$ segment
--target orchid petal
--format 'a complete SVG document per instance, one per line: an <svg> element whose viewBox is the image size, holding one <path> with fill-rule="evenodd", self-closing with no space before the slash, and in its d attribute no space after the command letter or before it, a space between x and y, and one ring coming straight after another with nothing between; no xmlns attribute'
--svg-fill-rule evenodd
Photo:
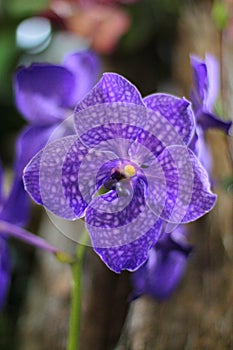
<svg viewBox="0 0 233 350"><path fill-rule="evenodd" d="M108 248L98 248L94 247L95 252L96 252L107 266L112 270L117 273L119 273L123 270L134 271L138 269L148 258L148 253L151 248L156 242L160 233L161 229L161 220L158 220L152 228L145 234L134 241L130 243L123 246Z"/></svg>
<svg viewBox="0 0 233 350"><path fill-rule="evenodd" d="M184 225L179 225L171 234L163 233L154 248L150 250L147 262L132 274L133 289L133 298L146 294L150 295L158 300L165 300L172 294L181 280L184 274L189 256L193 248L188 243L185 236L186 236Z"/></svg>
<svg viewBox="0 0 233 350"><path fill-rule="evenodd" d="M204 130L208 130L206 129L213 128L218 129L224 131L227 135L228 133L229 135L232 124L232 121L225 121L216 116L212 113L207 111L206 109L203 109L199 112L198 117L198 123L203 129Z"/></svg>
<svg viewBox="0 0 233 350"><path fill-rule="evenodd" d="M62 65L72 72L75 78L75 84L73 88L71 97L73 98L71 104L73 107L79 101L87 94L97 81L100 71L100 61L98 56L94 52L88 51L82 51L70 54L66 56Z"/></svg>
<svg viewBox="0 0 233 350"><path fill-rule="evenodd" d="M164 150L162 154L158 157L158 161L162 167L166 181L166 198L163 211L161 215L162 218L169 223L166 229L169 233L173 228L172 223L178 224L193 221L202 216L206 213L211 210L215 203L216 199L216 195L211 192L209 179L206 171L191 150L186 150L185 148L178 146L172 146ZM153 211L153 202L149 201L149 206ZM159 205L155 202L155 214ZM148 179L149 174L146 174ZM148 185L148 192L150 188Z"/></svg>
<svg viewBox="0 0 233 350"><path fill-rule="evenodd" d="M164 300L168 298L174 291L184 275L187 263L187 259L186 255L181 252L177 250L173 250L167 253L161 250L152 249L149 253L149 257L147 262L140 268L132 274L132 278L134 287L134 296L137 297L146 294L150 295L154 298L158 300Z"/></svg>
<svg viewBox="0 0 233 350"><path fill-rule="evenodd" d="M92 244L94 249L111 269L116 272L126 269L132 271L139 267L146 259L150 247L155 244L160 234L162 221L155 215L151 211L145 204L144 195L144 188L142 184L138 183L134 188L125 180L119 183L125 188L125 195L118 196L116 192L112 191L102 196L94 198L87 209L86 214L86 225L91 237Z"/></svg>
<svg viewBox="0 0 233 350"><path fill-rule="evenodd" d="M109 268L118 273L122 270L126 269L130 271L133 271L143 264L147 258L149 249L156 243L161 231L162 221L149 210L143 203L143 190L140 185L131 196L128 193L126 196L118 197L116 192L112 191L100 197L93 199L86 212L86 225L91 237L93 248ZM128 192L131 189L127 188Z"/></svg>
<svg viewBox="0 0 233 350"><path fill-rule="evenodd" d="M76 113L83 109L85 109L94 105L106 103L120 102L133 104L140 105L144 106L141 95L140 94L136 87L127 80L121 76L117 74L113 73L105 73L98 83L85 97L76 107Z"/></svg>
<svg viewBox="0 0 233 350"><path fill-rule="evenodd" d="M76 130L80 139L86 146L91 148L96 147L100 150L112 152L121 157L127 157L127 152L130 145L143 131L143 127L146 126L147 120L147 111L145 107L140 105L122 103L117 102L115 103L104 103L93 106L75 113L75 117Z"/></svg>
<svg viewBox="0 0 233 350"><path fill-rule="evenodd" d="M204 132L202 128L198 126L197 129L197 136L198 134L196 145L197 154L196 154L198 158L208 173L209 174L211 174L213 161L212 160L211 151L209 146L205 139Z"/></svg>
<svg viewBox="0 0 233 350"><path fill-rule="evenodd" d="M45 146L48 141L50 136L57 126L56 123L55 125L43 126L26 126L20 134L17 140L16 149L16 157L15 168L18 174L22 174L24 168L31 159Z"/></svg>
<svg viewBox="0 0 233 350"><path fill-rule="evenodd" d="M3 205L2 209L0 213L0 219L18 225L23 226L28 222L30 214L30 202L29 197L23 187L22 178L16 174L12 184L12 186L9 194Z"/></svg>
<svg viewBox="0 0 233 350"><path fill-rule="evenodd" d="M99 172L103 165L110 160L115 159L115 156L107 152L96 152L93 150L89 151L84 146L80 145L80 141L77 139L72 145L66 154L66 158L64 161L62 171L62 176L63 192L69 203L69 205L77 216L78 217L82 217L85 210L94 195L102 185L104 181L110 178L110 171L106 174ZM112 162L110 163L114 166Z"/></svg>
<svg viewBox="0 0 233 350"><path fill-rule="evenodd" d="M208 86L207 92L205 98L204 104L208 111L209 110L213 110L219 94L220 88L220 68L218 59L213 55L209 54L206 54L205 61L206 66L207 70Z"/></svg>
<svg viewBox="0 0 233 350"><path fill-rule="evenodd" d="M184 98L179 98L175 96L167 94L162 94L158 93L146 97L143 100L146 106L154 111L158 113L162 116L167 119L167 120L174 128L183 140L185 144L189 143L193 135L195 124L195 119L189 102Z"/></svg>
<svg viewBox="0 0 233 350"><path fill-rule="evenodd" d="M80 162L87 153L87 149L77 140L77 135L62 138L49 144L33 158L24 170L24 180L25 188L35 201L57 215L67 219L74 219L82 216L87 204L81 197L74 201L76 205L79 199L81 207L74 212L72 209L74 203L70 203L70 199L66 195L66 185L72 178L73 174L69 172L68 165L70 160L72 159L74 163L71 170L75 172Z"/></svg>
<svg viewBox="0 0 233 350"><path fill-rule="evenodd" d="M145 125L142 130L138 133L138 137L132 144L129 149L128 153L131 159L143 167L148 167L162 152L166 148L174 145L178 145L186 148L183 138L180 134L178 129L171 124L168 119L157 111L147 108L147 121Z"/></svg>
<svg viewBox="0 0 233 350"><path fill-rule="evenodd" d="M22 68L18 70L15 76L15 82L14 80L16 103L17 107L24 117L30 122L36 125L49 125L63 120L66 115L66 109L72 107L72 99L73 101L72 92L74 87L75 81L74 75L64 67L46 64L34 64L27 68Z"/></svg>
<svg viewBox="0 0 233 350"><path fill-rule="evenodd" d="M204 101L206 88L207 88L207 68L205 62L201 60L198 56L194 55L191 55L190 57L193 77L194 89L196 97L200 105Z"/></svg>

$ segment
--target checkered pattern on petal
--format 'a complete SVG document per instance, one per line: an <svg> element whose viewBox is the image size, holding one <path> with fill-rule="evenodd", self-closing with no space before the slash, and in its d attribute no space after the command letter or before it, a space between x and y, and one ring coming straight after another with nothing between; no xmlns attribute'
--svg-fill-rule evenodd
<svg viewBox="0 0 233 350"><path fill-rule="evenodd" d="M192 151L179 146L174 146L169 148L168 148L158 157L158 161L163 170L166 181L166 198L163 211L161 217L169 223L182 223L193 221L202 216L206 213L211 210L216 200L216 195L213 194L210 189L210 185L207 173ZM152 210L153 208L153 203L149 203Z"/></svg>
<svg viewBox="0 0 233 350"><path fill-rule="evenodd" d="M151 109L155 112L159 113L162 117L166 118L167 122L171 124L175 130L181 137L185 144L188 144L193 136L195 124L195 119L191 107L190 103L184 98L179 98L172 95L166 94L153 94L148 96L143 100L146 106Z"/></svg>
<svg viewBox="0 0 233 350"><path fill-rule="evenodd" d="M135 86L123 77L115 73L105 73L98 83L94 87L84 98L76 107L76 112L94 105L108 103L118 102L122 102L144 106L141 95Z"/></svg>
<svg viewBox="0 0 233 350"><path fill-rule="evenodd" d="M67 136L69 137L62 138L49 144L33 158L24 171L24 183L26 189L35 201L57 215L67 219L73 219L82 216L87 204L81 197L78 210L76 206L78 201L76 197L72 207L71 205L73 198L68 196L67 192L72 191L72 183L73 171L76 177L75 169L78 171L77 162L84 158L87 153L87 149L80 143L78 144L77 136ZM73 211L73 207L77 209Z"/></svg>
<svg viewBox="0 0 233 350"><path fill-rule="evenodd" d="M121 157L126 155L130 144L140 135L147 122L147 109L140 105L132 104L128 104L120 102L114 103L106 103L93 106L75 113L75 122L77 134L82 142L88 147L92 148L101 143L101 149L104 150L112 151ZM122 142L117 139L128 140L128 145L122 145Z"/></svg>

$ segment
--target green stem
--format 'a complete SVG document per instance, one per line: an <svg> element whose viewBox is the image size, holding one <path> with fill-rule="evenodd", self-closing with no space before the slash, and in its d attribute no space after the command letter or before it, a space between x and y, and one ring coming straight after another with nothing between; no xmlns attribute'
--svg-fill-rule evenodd
<svg viewBox="0 0 233 350"><path fill-rule="evenodd" d="M76 256L77 258L75 262L72 267L72 274L73 278L72 283L72 291L71 302L70 315L69 330L67 350L79 350L79 344L81 316L81 294L82 290L81 283L82 272L83 260L85 253L87 243L89 239L89 236L86 230L83 235L82 244L77 245L77 249Z"/></svg>

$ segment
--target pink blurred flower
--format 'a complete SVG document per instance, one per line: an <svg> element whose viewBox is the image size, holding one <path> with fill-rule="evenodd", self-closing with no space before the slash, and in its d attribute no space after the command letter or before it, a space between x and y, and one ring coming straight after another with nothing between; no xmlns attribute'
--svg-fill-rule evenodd
<svg viewBox="0 0 233 350"><path fill-rule="evenodd" d="M76 2L82 5L82 6L98 4L103 4L108 5L116 3L120 3L127 4L132 3L138 1L136 0L76 0Z"/></svg>
<svg viewBox="0 0 233 350"><path fill-rule="evenodd" d="M130 26L131 21L129 15L120 7L114 4L117 0L53 0L51 4L51 9L58 15L63 18L66 28L70 31L89 40L92 47L98 52L108 54L112 52L116 47L119 40L124 33L126 33ZM130 2L133 0L119 0L122 2Z"/></svg>

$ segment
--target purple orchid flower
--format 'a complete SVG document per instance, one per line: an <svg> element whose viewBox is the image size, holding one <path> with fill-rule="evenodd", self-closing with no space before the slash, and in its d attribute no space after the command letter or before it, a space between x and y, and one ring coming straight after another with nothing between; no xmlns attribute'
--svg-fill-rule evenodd
<svg viewBox="0 0 233 350"><path fill-rule="evenodd" d="M192 250L192 246L186 242L186 231L184 225L179 225L171 234L164 233L158 241L155 247L149 252L149 256L147 261L145 264L132 274L132 279L133 287L132 300L144 294L149 295L160 301L167 299L174 292L184 275L188 259Z"/></svg>
<svg viewBox="0 0 233 350"><path fill-rule="evenodd" d="M156 243L161 233L162 223L170 233L178 224L193 221L208 212L214 205L216 197L211 191L207 173L192 151L187 147L193 136L195 125L193 113L189 103L186 99L164 94L153 94L143 99L135 86L118 74L106 73L99 82L76 107L74 121L77 134L59 139L49 144L34 157L24 170L24 180L25 188L34 200L56 215L65 219L72 220L85 217L86 227L90 235L93 248L109 268L118 273L122 270L134 271L147 260L148 252Z"/></svg>
<svg viewBox="0 0 233 350"><path fill-rule="evenodd" d="M220 87L220 80L219 63L215 56L206 53L205 61L201 60L198 56L192 55L191 58L191 63L193 79L193 88L191 92L191 98L195 114L197 124L196 129L196 133L192 141L190 146L198 155L202 163L209 173L211 173L212 161L211 153L208 145L205 140L205 131L208 129L215 128L219 129L228 134L232 125L232 122L226 122L217 117L214 112L214 106L218 98Z"/></svg>
<svg viewBox="0 0 233 350"><path fill-rule="evenodd" d="M40 248L56 254L60 251L42 239L19 227L25 225L28 220L29 214L29 206L28 195L22 187L22 180L17 176L14 178L11 189L7 198L4 194L3 185L3 173L1 165L0 168L0 311L4 306L5 301L7 294L11 277L11 262L10 253L8 245L8 238L12 237L16 238Z"/></svg>
<svg viewBox="0 0 233 350"><path fill-rule="evenodd" d="M214 114L214 106L216 102L219 95L220 85L220 80L219 63L215 56L210 54L206 54L205 62L198 57L199 56L191 55L191 65L192 69L193 81L194 86L191 92L191 98L197 122L197 125L201 127L203 131L207 130L209 128L217 128L222 130L227 133L228 133L231 127L232 122L226 122L222 120Z"/></svg>
<svg viewBox="0 0 233 350"><path fill-rule="evenodd" d="M77 103L92 87L97 82L100 72L100 62L98 56L90 51L82 51L67 55L61 65L49 64L43 63L33 64L29 67L20 68L16 73L14 79L14 88L16 105L19 111L30 124L22 132L17 143L17 150L18 158L17 163L21 165L21 172L30 159L46 144L50 136L61 122L73 113L73 108ZM73 133L72 125L63 123L63 128L60 129L60 134L55 136L59 137Z"/></svg>

